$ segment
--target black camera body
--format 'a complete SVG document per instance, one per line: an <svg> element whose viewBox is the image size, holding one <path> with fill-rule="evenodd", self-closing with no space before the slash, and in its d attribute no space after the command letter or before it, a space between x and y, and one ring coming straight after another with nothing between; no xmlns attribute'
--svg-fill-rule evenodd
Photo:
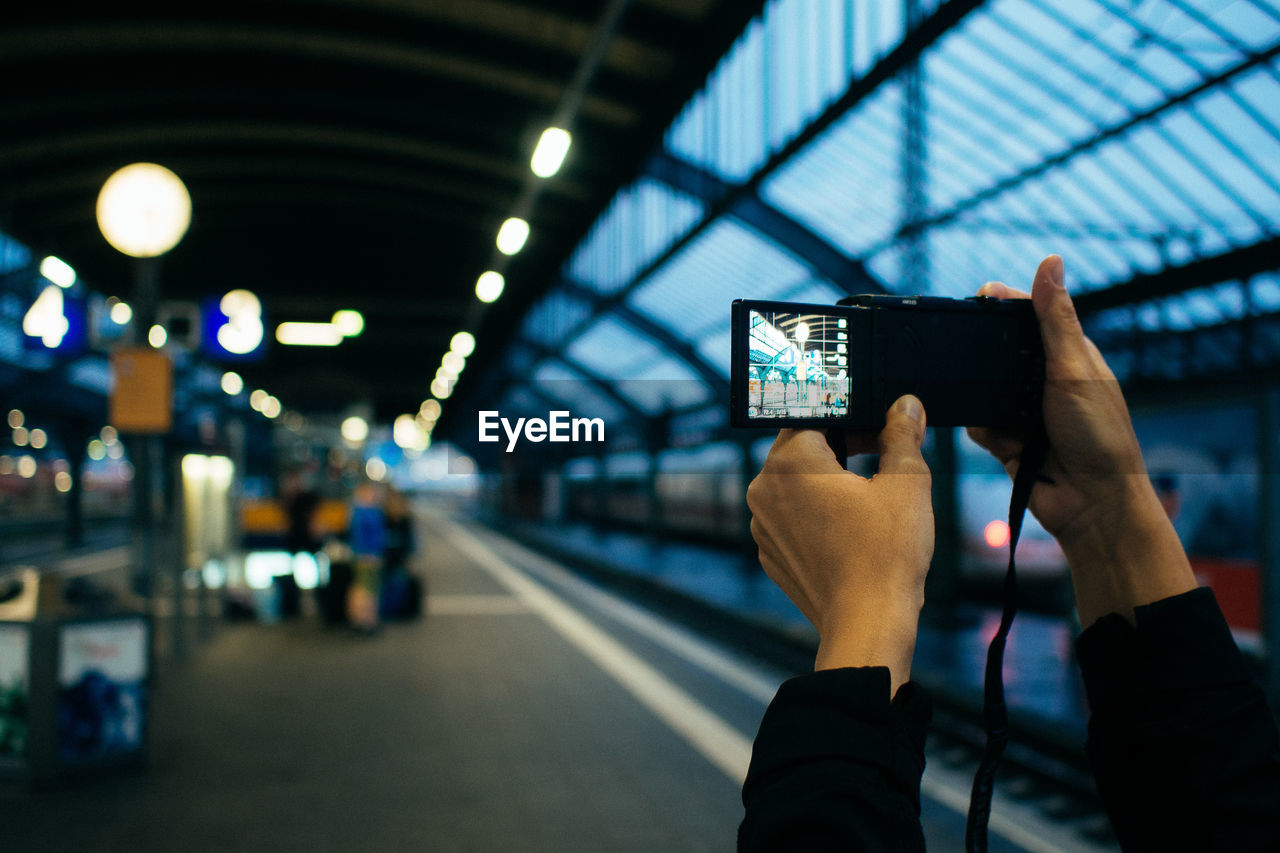
<svg viewBox="0 0 1280 853"><path fill-rule="evenodd" d="M739 299L732 302L731 424L736 427L788 427L878 430L884 425L886 411L899 396L910 393L922 400L930 426L976 426L1029 429L1041 424L1045 354L1031 300L1000 300L988 297L961 299L920 296L861 295L844 298L835 306Z"/></svg>

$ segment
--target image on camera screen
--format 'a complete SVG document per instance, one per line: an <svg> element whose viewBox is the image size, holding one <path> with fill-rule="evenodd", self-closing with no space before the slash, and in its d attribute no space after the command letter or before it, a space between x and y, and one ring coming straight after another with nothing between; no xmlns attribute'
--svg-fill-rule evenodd
<svg viewBox="0 0 1280 853"><path fill-rule="evenodd" d="M748 314L748 382L747 405L748 417L756 419L841 417L848 414L850 386L848 371L849 331L847 318L826 315L751 310Z"/></svg>

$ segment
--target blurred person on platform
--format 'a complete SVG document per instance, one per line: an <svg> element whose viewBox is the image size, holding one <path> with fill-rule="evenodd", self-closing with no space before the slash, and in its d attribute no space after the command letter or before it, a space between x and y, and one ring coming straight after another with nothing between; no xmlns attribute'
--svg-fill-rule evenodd
<svg viewBox="0 0 1280 853"><path fill-rule="evenodd" d="M415 616L420 612L423 591L421 583L408 569L409 558L416 550L416 540L409 502L405 495L393 487L389 487L384 502L386 540L385 544L380 611L382 619L391 619Z"/></svg>
<svg viewBox="0 0 1280 853"><path fill-rule="evenodd" d="M280 499L287 521L285 548L293 556L303 553L314 555L319 549L321 544L317 535L316 521L319 497L316 491L307 485L303 472L297 469L289 469L283 476L280 489ZM278 576L276 582L280 591L281 615L286 618L298 616L300 609L300 592L294 574Z"/></svg>
<svg viewBox="0 0 1280 853"><path fill-rule="evenodd" d="M356 630L365 633L373 633L378 629L382 570L386 555L387 533L385 519L377 487L370 481L360 483L355 489L350 520L350 546L353 553L354 575L347 599L349 621Z"/></svg>

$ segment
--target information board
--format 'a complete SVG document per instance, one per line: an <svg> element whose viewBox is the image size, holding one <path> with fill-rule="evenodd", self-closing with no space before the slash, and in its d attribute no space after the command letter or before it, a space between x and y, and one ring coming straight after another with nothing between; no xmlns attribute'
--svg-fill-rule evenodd
<svg viewBox="0 0 1280 853"><path fill-rule="evenodd" d="M0 760L24 756L28 730L29 679L29 633L26 626L12 625L0 625Z"/></svg>
<svg viewBox="0 0 1280 853"><path fill-rule="evenodd" d="M69 624L61 628L59 645L58 758L65 764L128 754L140 750L144 742L146 717L146 687L149 665L148 625L142 618Z"/></svg>

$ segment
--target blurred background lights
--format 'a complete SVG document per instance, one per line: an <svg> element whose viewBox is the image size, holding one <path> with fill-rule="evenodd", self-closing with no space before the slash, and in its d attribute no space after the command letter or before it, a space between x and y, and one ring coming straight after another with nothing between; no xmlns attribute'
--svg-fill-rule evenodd
<svg viewBox="0 0 1280 853"><path fill-rule="evenodd" d="M380 458L375 456L367 460L365 467L365 472L370 479L380 482L386 479L388 472L388 468L385 462Z"/></svg>
<svg viewBox="0 0 1280 853"><path fill-rule="evenodd" d="M369 431L369 426L366 420L358 416L353 415L343 420L340 427L340 432L344 440L353 444L358 444L363 442L367 438Z"/></svg>
<svg viewBox="0 0 1280 853"><path fill-rule="evenodd" d="M1010 530L1007 522L1000 520L993 520L987 524L984 530L984 539L989 546L993 548L1002 548L1008 543L1010 536Z"/></svg>
<svg viewBox="0 0 1280 853"><path fill-rule="evenodd" d="M148 333L148 342L153 348L160 349L166 345L168 337L167 332L163 326L156 324L151 327Z"/></svg>
<svg viewBox="0 0 1280 853"><path fill-rule="evenodd" d="M265 390L259 389L255 389L250 395L249 400L251 408L256 411L262 411L270 395Z"/></svg>
<svg viewBox="0 0 1280 853"><path fill-rule="evenodd" d="M440 416L442 411L442 407L439 401L435 399L427 399L421 405L420 410L422 414L432 420L437 420Z"/></svg>
<svg viewBox="0 0 1280 853"><path fill-rule="evenodd" d="M30 446L34 449L43 449L47 443L47 435L43 429L36 428L30 431L29 438Z"/></svg>
<svg viewBox="0 0 1280 853"><path fill-rule="evenodd" d="M227 394L233 396L243 392L244 384L242 377L237 373L233 371L228 371L223 374L221 380L221 388Z"/></svg>
<svg viewBox="0 0 1280 853"><path fill-rule="evenodd" d="M59 471L55 474L54 481L54 485L56 490L61 493L65 493L70 491L72 486L72 478L69 472L65 471Z"/></svg>
<svg viewBox="0 0 1280 853"><path fill-rule="evenodd" d="M112 446L118 442L118 432L112 425L104 425L100 431L99 436L105 445Z"/></svg>
<svg viewBox="0 0 1280 853"><path fill-rule="evenodd" d="M8 414L7 421L9 427L15 429L24 425L25 419L24 413L20 410L16 409L11 409Z"/></svg>
<svg viewBox="0 0 1280 853"><path fill-rule="evenodd" d="M35 459L30 455L22 455L17 459L16 466L16 471L19 476L25 479L29 479L35 476L37 469L37 464Z"/></svg>
<svg viewBox="0 0 1280 853"><path fill-rule="evenodd" d="M98 225L104 237L116 250L134 257L156 257L172 249L186 233L191 220L191 200L185 185L172 171L155 163L135 163L119 170L109 177L99 193L96 210Z"/></svg>
<svg viewBox="0 0 1280 853"><path fill-rule="evenodd" d="M365 322L361 312L349 309L343 309L334 313L331 320L331 324L338 329L344 337L357 337L364 331Z"/></svg>
<svg viewBox="0 0 1280 853"><path fill-rule="evenodd" d="M12 443L16 446L21 447L25 447L29 442L29 431L24 427L19 426L13 429L11 439Z"/></svg>
<svg viewBox="0 0 1280 853"><path fill-rule="evenodd" d="M466 331L460 331L453 336L451 340L450 347L451 351L455 352L464 357L470 356L474 351L476 342L474 336L470 333Z"/></svg>
<svg viewBox="0 0 1280 853"><path fill-rule="evenodd" d="M123 301L116 301L110 308L109 316L112 322L118 325L127 325L132 319L133 314L131 306L127 303Z"/></svg>
<svg viewBox="0 0 1280 853"><path fill-rule="evenodd" d="M331 323L305 322L284 322L277 326L275 336L277 341L283 345L300 346L323 346L330 347L339 345L344 340L344 335L338 327Z"/></svg>
<svg viewBox="0 0 1280 853"><path fill-rule="evenodd" d="M558 172L571 145L571 136L569 132L561 128L555 127L548 127L541 135L531 159L531 169L536 176L543 178L549 178Z"/></svg>
<svg viewBox="0 0 1280 853"><path fill-rule="evenodd" d="M437 398L442 400L448 398L452 392L452 382L438 375L431 384L430 389L432 394Z"/></svg>
<svg viewBox="0 0 1280 853"><path fill-rule="evenodd" d="M477 298L484 303L492 303L500 297L504 289L505 283L503 276L495 271L486 271L478 278L475 289Z"/></svg>
<svg viewBox="0 0 1280 853"><path fill-rule="evenodd" d="M497 235L496 242L498 249L504 254L509 256L517 254L523 247L529 235L529 225L524 219L513 217L506 220L502 225Z"/></svg>
<svg viewBox="0 0 1280 853"><path fill-rule="evenodd" d="M405 450L422 452L427 448L429 441L427 432L418 422L414 416L407 414L402 414L396 418L393 424L393 439L396 445Z"/></svg>
<svg viewBox="0 0 1280 853"><path fill-rule="evenodd" d="M264 403L261 411L263 415L270 419L276 419L283 411L282 405L278 398L272 396L268 396Z"/></svg>
<svg viewBox="0 0 1280 853"><path fill-rule="evenodd" d="M70 288L75 282L77 277L74 269L64 261L54 256L47 256L42 260L39 270L43 277L62 288Z"/></svg>
<svg viewBox="0 0 1280 853"><path fill-rule="evenodd" d="M465 360L464 356L450 349L442 358L442 365L450 370L453 374L457 375L461 373L465 366Z"/></svg>
<svg viewBox="0 0 1280 853"><path fill-rule="evenodd" d="M13 458L8 455L0 455L0 476L7 476L13 474L15 470L15 464Z"/></svg>
<svg viewBox="0 0 1280 853"><path fill-rule="evenodd" d="M92 461L99 461L105 458L106 454L106 447L101 440L95 438L88 442L86 450L87 454Z"/></svg>

